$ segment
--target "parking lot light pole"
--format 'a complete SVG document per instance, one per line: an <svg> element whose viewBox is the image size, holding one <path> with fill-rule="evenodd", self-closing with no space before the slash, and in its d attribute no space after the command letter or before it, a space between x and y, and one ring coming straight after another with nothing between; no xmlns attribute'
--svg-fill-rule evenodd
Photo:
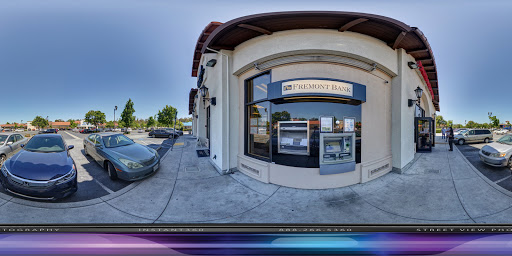
<svg viewBox="0 0 512 256"><path fill-rule="evenodd" d="M116 125L115 112L117 110L117 106L115 106L114 111L114 129L116 129Z"/></svg>

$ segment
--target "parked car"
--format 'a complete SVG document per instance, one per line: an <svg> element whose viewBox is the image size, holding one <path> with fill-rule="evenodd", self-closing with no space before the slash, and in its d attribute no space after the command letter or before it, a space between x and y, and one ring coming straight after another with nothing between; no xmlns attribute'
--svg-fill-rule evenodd
<svg viewBox="0 0 512 256"><path fill-rule="evenodd" d="M17 133L2 133L4 134L0 134L0 166L2 166L5 161L11 156L13 155L20 150L21 150L21 144L26 144L28 141L28 139Z"/></svg>
<svg viewBox="0 0 512 256"><path fill-rule="evenodd" d="M55 134L59 131L56 129L45 129L47 130L43 130L38 133L40 134L55 133Z"/></svg>
<svg viewBox="0 0 512 256"><path fill-rule="evenodd" d="M138 180L147 177L153 173L159 168L160 158L157 151L147 146L135 143L134 141L122 134L108 132L106 133L91 134L83 140L85 154L91 156L101 167L105 169L112 180L121 179L129 181Z"/></svg>
<svg viewBox="0 0 512 256"><path fill-rule="evenodd" d="M84 129L79 132L85 134L91 133L94 133L94 130L90 129Z"/></svg>
<svg viewBox="0 0 512 256"><path fill-rule="evenodd" d="M487 129L471 129L455 135L454 140L454 141L460 145L462 145L469 142L483 142L487 143L493 139L493 135L491 131Z"/></svg>
<svg viewBox="0 0 512 256"><path fill-rule="evenodd" d="M170 138L174 138L178 136L178 135L173 132L173 131L165 129L156 129L158 130L154 130L150 132L149 131L149 136L155 138L159 137Z"/></svg>
<svg viewBox="0 0 512 256"><path fill-rule="evenodd" d="M508 133L509 131L505 129L498 129L500 130L495 130L494 133L498 135L503 135Z"/></svg>
<svg viewBox="0 0 512 256"><path fill-rule="evenodd" d="M512 135L505 135L497 141L485 146L480 150L479 154L481 161L488 165L498 167L503 167L507 166L512 169Z"/></svg>
<svg viewBox="0 0 512 256"><path fill-rule="evenodd" d="M174 130L174 128L166 128L166 130L171 130L169 131L176 133L178 136L182 136L183 135L183 131L179 130Z"/></svg>
<svg viewBox="0 0 512 256"><path fill-rule="evenodd" d="M19 128L14 131L16 132L22 132L25 130L23 129Z"/></svg>
<svg viewBox="0 0 512 256"><path fill-rule="evenodd" d="M139 133L143 133L146 132L142 129L139 129L138 132Z"/></svg>
<svg viewBox="0 0 512 256"><path fill-rule="evenodd" d="M36 135L28 141L26 145L21 145L22 150L6 161L1 168L0 180L5 190L12 194L31 199L50 200L54 200L66 197L71 195L77 191L77 175L76 166L68 151L73 149L73 145L66 145L61 135L57 134L43 134Z"/></svg>

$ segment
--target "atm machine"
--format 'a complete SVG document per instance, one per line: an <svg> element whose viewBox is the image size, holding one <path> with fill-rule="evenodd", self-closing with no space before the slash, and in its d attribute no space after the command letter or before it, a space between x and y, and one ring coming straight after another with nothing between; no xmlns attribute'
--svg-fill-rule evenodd
<svg viewBox="0 0 512 256"><path fill-rule="evenodd" d="M278 121L278 153L298 155L304 155L309 156L310 154L309 135L310 137L309 125L309 121Z"/></svg>
<svg viewBox="0 0 512 256"><path fill-rule="evenodd" d="M320 153L319 157L320 169L320 175L325 175L342 173L354 171L356 166L355 157L355 133L320 133Z"/></svg>

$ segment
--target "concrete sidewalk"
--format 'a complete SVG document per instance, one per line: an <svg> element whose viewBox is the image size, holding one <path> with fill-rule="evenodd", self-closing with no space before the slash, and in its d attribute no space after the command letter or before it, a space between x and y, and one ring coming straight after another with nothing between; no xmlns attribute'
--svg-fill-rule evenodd
<svg viewBox="0 0 512 256"><path fill-rule="evenodd" d="M49 203L29 201L0 194L0 223L7 223L359 223L363 224L376 223L510 223L512 211L512 193L501 188L480 174L454 146L454 151L448 152L448 144L437 144L431 153L421 153L403 174L391 173L370 182L337 189L313 190L296 189L261 183L239 172L228 175L221 175L209 162L208 157L197 157L194 137L186 136L181 136L173 149L162 159L161 168L155 175L145 180L134 183L120 191L97 199L73 203Z"/></svg>

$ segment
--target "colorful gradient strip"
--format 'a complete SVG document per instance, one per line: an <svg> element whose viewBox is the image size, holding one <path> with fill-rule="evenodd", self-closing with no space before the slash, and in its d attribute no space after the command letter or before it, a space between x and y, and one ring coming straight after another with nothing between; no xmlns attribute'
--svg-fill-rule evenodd
<svg viewBox="0 0 512 256"><path fill-rule="evenodd" d="M256 255L283 255L290 254L313 255L512 255L512 234L465 234L455 233L443 234L421 233L329 233L307 234L192 234L118 234L52 233L0 233L0 255Z"/></svg>

